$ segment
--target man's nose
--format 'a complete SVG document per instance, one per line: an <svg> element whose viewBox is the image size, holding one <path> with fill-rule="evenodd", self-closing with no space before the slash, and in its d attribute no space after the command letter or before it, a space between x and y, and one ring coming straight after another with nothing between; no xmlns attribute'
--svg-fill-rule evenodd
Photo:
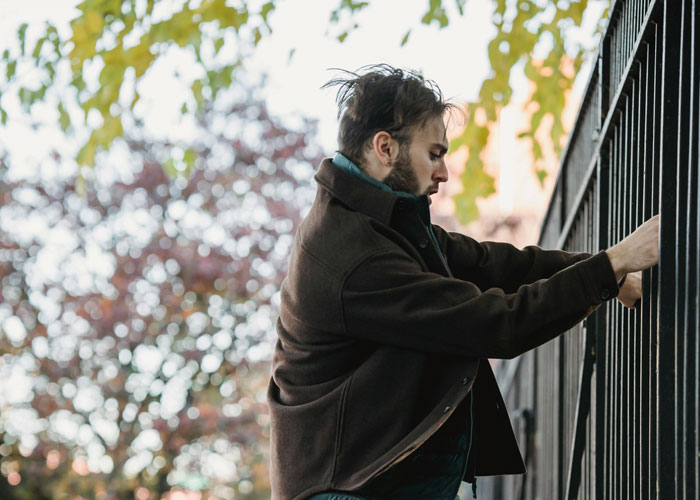
<svg viewBox="0 0 700 500"><path fill-rule="evenodd" d="M445 158L443 157L438 168L434 174L434 180L440 182L447 182L449 174L446 164Z"/></svg>

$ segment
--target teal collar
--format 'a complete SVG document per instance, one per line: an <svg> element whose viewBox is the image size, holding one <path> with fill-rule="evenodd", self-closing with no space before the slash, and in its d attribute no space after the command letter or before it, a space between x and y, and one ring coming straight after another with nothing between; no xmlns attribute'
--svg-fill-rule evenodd
<svg viewBox="0 0 700 500"><path fill-rule="evenodd" d="M350 174L360 179L377 188L403 198L411 200L415 205L424 223L429 227L431 223L430 218L428 195L423 194L414 194L401 191L396 191L392 189L386 184L371 177L364 172L354 163L348 158L338 151L332 161L333 165Z"/></svg>

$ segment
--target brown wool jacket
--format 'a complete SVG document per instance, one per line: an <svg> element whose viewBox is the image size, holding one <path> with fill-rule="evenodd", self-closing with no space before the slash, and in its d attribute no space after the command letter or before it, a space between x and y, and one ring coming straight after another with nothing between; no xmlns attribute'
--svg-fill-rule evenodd
<svg viewBox="0 0 700 500"><path fill-rule="evenodd" d="M548 251L532 246L519 250L506 243L480 242L432 225L442 256L436 250L413 202L382 190L337 167L326 158L317 173L318 192L312 208L299 229L281 294L281 311L277 326L278 337L268 395L271 418L271 481L274 500L300 500L320 491L356 489L417 448L449 418L470 390L474 390L475 425L481 445L476 448L476 475L521 474L525 469L500 392L486 358L512 358L546 342L576 325L602 302L616 296L619 289L606 253L591 254Z"/></svg>

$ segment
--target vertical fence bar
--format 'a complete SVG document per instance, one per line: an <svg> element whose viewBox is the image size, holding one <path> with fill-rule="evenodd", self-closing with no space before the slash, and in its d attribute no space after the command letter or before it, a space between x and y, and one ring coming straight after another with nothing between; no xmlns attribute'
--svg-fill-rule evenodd
<svg viewBox="0 0 700 500"><path fill-rule="evenodd" d="M695 423L698 411L697 401L694 396L698 382L694 377L698 360L695 354L697 347L697 328L693 321L693 304L688 298L696 291L697 269L693 265L693 251L697 254L695 242L697 235L691 236L689 228L693 227L693 215L696 210L697 200L697 193L691 188L697 175L697 170L692 168L694 157L697 157L697 141L693 142L698 117L695 58L696 46L694 32L698 12L698 8L694 1L685 1L682 6L681 67L686 70L681 72L679 93L680 97L678 176L679 196L679 226L684 229L685 234L679 232L678 243L679 252L678 259L682 273L678 288L677 327L682 334L680 349L682 370L679 376L683 379L679 385L682 403L678 434L681 475L681 488L683 499L697 498L697 484L695 469L700 451L695 444L695 440L686 438L697 434L698 429Z"/></svg>
<svg viewBox="0 0 700 500"><path fill-rule="evenodd" d="M677 24L682 8L681 0L664 2L663 57L662 115L661 162L661 207L659 276L664 276L659 282L658 321L658 363L657 434L658 462L657 484L658 494L678 498L676 478L679 472L677 465L675 424L677 411L676 388L676 356L675 303L677 275L676 260L676 171L678 144L678 93L679 89L678 72L680 68L680 31Z"/></svg>
<svg viewBox="0 0 700 500"><path fill-rule="evenodd" d="M689 189L693 189L694 207L693 215L694 223L689 226L691 234L693 228L695 234L690 236L691 242L688 249L689 259L692 263L691 272L691 287L694 297L690 297L689 322L688 332L697 332L700 328L700 305L697 300L700 295L700 204L698 197L700 190L700 93L697 87L700 83L700 51L697 47L697 43L693 43L693 82L692 87L694 91L694 122L695 132L692 136L695 140L689 167L695 174L695 182L689 184ZM693 476L694 474L695 497L700 496L700 341L696 335L694 349L695 371L692 376L695 383L693 398L695 403L694 430L694 439L690 440L694 445L695 454ZM692 36L694 41L698 40L700 25L700 1L695 0L694 5L693 25Z"/></svg>
<svg viewBox="0 0 700 500"><path fill-rule="evenodd" d="M649 115L651 126L651 139L648 143L646 152L649 160L646 164L650 170L650 181L646 185L644 209L645 219L659 213L660 205L660 159L663 98L661 92L663 84L663 17L653 27L654 33L652 50L650 56L653 70L652 89L649 101ZM650 346L649 355L650 391L649 396L649 436L648 443L650 456L649 463L649 484L650 498L654 499L658 498L657 482L659 457L657 432L659 419L657 402L658 398L658 326L659 268L655 267L643 274L643 288L650 290L648 303L643 300L643 311L648 316Z"/></svg>

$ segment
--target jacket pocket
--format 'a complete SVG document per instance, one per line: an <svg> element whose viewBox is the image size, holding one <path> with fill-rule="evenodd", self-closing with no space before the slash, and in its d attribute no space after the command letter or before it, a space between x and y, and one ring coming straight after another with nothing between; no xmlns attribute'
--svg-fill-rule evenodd
<svg viewBox="0 0 700 500"><path fill-rule="evenodd" d="M347 397L351 383L354 376L354 372L342 385L341 395L339 400L336 421L336 427L333 460L333 464L330 481L333 482L335 474L338 457L340 453L340 449L342 445L342 439L344 419L345 409Z"/></svg>

